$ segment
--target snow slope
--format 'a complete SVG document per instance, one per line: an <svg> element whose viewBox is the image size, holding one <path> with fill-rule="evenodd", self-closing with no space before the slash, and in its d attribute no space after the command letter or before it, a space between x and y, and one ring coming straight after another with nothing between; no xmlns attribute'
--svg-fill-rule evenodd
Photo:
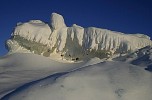
<svg viewBox="0 0 152 100"><path fill-rule="evenodd" d="M20 86L24 84L38 79L43 78L52 74L62 72L69 71L86 65L88 63L86 62L75 63L61 62L63 63L56 61L52 60L51 58L47 58L42 56L29 53L28 54L24 53L15 53L15 54L4 56L6 57L1 57L0 62L0 98L4 95ZM100 61L101 63L101 60Z"/></svg>
<svg viewBox="0 0 152 100"><path fill-rule="evenodd" d="M124 55L113 58L113 60L117 61L121 61L133 64L133 65L137 65L148 69L151 70L152 70L152 66L151 68L152 64L152 47L151 46L147 46L143 48L129 54L122 56Z"/></svg>
<svg viewBox="0 0 152 100"><path fill-rule="evenodd" d="M152 96L151 97L152 87L152 73L148 72L141 67L132 65L133 64L127 64L131 62L110 61L108 62L102 60L98 58L93 58L89 60L87 59L83 61L77 62L70 62L70 63L66 61L61 59L56 59L59 61L54 61L54 56L52 55L53 58L48 58L43 56L37 55L30 53L16 53L14 54L8 55L4 57L1 57L0 62L0 100L50 100L51 97L54 100L77 100L75 99L84 100L99 100L103 99L114 100L151 100ZM146 47L138 51L139 57L143 57L146 54L151 54L146 52L151 49L151 47Z"/></svg>
<svg viewBox="0 0 152 100"><path fill-rule="evenodd" d="M149 45L152 45L152 40L151 42L150 37L143 34L126 34L122 33L94 27L84 28L75 24L71 27L67 27L62 16L56 13L52 13L51 18L51 22L50 26L47 24L39 20L32 20L28 22L17 25L12 35L12 38L6 42L11 53L16 52L22 51L22 49L25 53L26 51L35 53L36 54L47 56L50 56L51 53L56 52L63 55L66 59L67 57L78 58L76 57L82 58L89 55L91 56L95 56L100 55L101 58L108 57L106 56L111 55L115 53L126 53L131 52Z"/></svg>
<svg viewBox="0 0 152 100"><path fill-rule="evenodd" d="M32 84L28 84L24 86L23 86L10 94L2 98L1 100L54 100L151 100L152 98L152 94L151 96L152 90L152 74L137 66L134 66L126 63L120 62L104 62L100 63L84 67L74 71L72 71L68 73L49 76L49 77L39 81L35 82Z"/></svg>

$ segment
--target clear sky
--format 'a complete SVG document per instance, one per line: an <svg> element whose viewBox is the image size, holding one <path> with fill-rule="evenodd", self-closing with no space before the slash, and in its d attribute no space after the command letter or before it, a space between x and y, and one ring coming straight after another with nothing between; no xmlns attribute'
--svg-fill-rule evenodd
<svg viewBox="0 0 152 100"><path fill-rule="evenodd" d="M50 22L50 17L51 13L55 12L60 14L64 16L65 22L68 25L66 26L70 26L74 23L84 27L95 26L95 27L104 28L111 30L116 31L127 33L141 33L146 34L152 37L152 0L0 0L0 56L8 52L5 48L5 41L10 37L17 22L25 22L29 20L35 19L39 19L45 22L51 23Z"/></svg>

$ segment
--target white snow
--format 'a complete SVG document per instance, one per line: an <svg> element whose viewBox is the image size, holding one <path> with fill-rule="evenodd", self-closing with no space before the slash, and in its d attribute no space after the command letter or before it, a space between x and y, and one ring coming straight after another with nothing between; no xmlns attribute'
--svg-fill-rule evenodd
<svg viewBox="0 0 152 100"><path fill-rule="evenodd" d="M152 46L151 48L152 42L149 36L142 34L126 34L122 33L94 27L84 28L75 24L71 27L67 27L62 16L56 13L52 13L50 26L47 24L39 20L31 20L28 22L22 23L18 23L13 33L11 38L7 42L9 53L5 56L0 58L0 100L68 100L152 100L152 73L144 68L152 69Z"/></svg>
<svg viewBox="0 0 152 100"><path fill-rule="evenodd" d="M28 22L19 24L15 29L12 35L13 36L18 36L31 42L32 45L33 42L42 43L39 45L45 45L49 50L54 51L54 50L59 53L63 53L64 51L65 56L70 55L73 57L77 57L74 55L85 55L86 51L89 53L93 50L96 51L100 51L104 50L112 53L126 53L134 51L149 45L152 45L152 41L151 41L149 36L142 34L126 34L119 32L112 31L104 29L92 27L86 28L84 28L75 24L71 27L66 27L64 20L62 16L56 13L52 13L51 18L51 26L50 26L39 20L32 20ZM41 52L42 56L46 50ZM21 45L19 46L23 47L25 46ZM69 43L73 44L74 45L70 45ZM30 46L25 49L30 48Z"/></svg>
<svg viewBox="0 0 152 100"><path fill-rule="evenodd" d="M31 21L18 25L15 29L12 35L12 36L16 36L16 35L24 38L30 41L33 41L44 44L49 44L49 36L50 36L52 32L48 24L46 24L43 22L39 20L31 20Z"/></svg>
<svg viewBox="0 0 152 100"><path fill-rule="evenodd" d="M64 20L62 16L56 13L52 13L51 18L51 24L52 28L56 30L56 29L60 29L66 27Z"/></svg>
<svg viewBox="0 0 152 100"><path fill-rule="evenodd" d="M123 56L118 56L114 58L113 59L113 60L126 62L129 63L134 64L132 65L137 65L142 67L147 68L147 66L152 65L152 47L150 46L146 46L148 47L145 47L134 52Z"/></svg>
<svg viewBox="0 0 152 100"><path fill-rule="evenodd" d="M11 91L22 85L31 81L37 80L38 79L43 78L49 75L56 73L69 71L80 67L86 64L86 62L74 63L69 63L65 61L59 62L61 60L56 61L51 59L55 59L53 57L51 58L44 57L42 56L29 53L16 53L14 54L4 56L6 57L1 57L0 60L0 98L9 91Z"/></svg>
<svg viewBox="0 0 152 100"><path fill-rule="evenodd" d="M138 34L140 33L136 34L132 34L135 36L139 36L138 37L150 39L150 37L146 35L142 34Z"/></svg>
<svg viewBox="0 0 152 100"><path fill-rule="evenodd" d="M151 94L152 90L152 74L146 71L139 67L124 63L118 62L104 62L96 64L90 66L73 71L54 80L53 76L49 78L45 79L34 84L30 85L17 92L11 93L13 94L8 97L8 100L51 100L49 99L56 100L151 100L152 96Z"/></svg>
<svg viewBox="0 0 152 100"><path fill-rule="evenodd" d="M12 54L16 52L21 53L31 53L30 50L28 50L18 44L18 42L14 40L9 40L11 39L7 40L7 47L9 48L10 52L7 54Z"/></svg>

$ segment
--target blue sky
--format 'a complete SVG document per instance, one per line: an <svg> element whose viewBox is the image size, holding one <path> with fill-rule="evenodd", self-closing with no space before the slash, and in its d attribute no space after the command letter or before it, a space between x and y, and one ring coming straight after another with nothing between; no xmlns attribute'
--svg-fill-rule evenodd
<svg viewBox="0 0 152 100"><path fill-rule="evenodd" d="M104 28L111 30L127 33L141 33L146 34L152 37L152 1L150 0L0 0L0 56L5 54L8 52L5 48L5 41L9 38L15 27L17 22L25 22L29 20L35 19L39 19L45 22L51 23L50 22L50 17L51 13L55 12L60 14L64 16L65 22L68 25L66 26L70 26L74 23L84 27L95 26L95 27Z"/></svg>

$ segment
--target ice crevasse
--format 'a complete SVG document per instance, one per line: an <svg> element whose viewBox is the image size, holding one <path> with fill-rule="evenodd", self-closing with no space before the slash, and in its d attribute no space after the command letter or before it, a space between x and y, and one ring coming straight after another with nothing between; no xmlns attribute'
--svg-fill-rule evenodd
<svg viewBox="0 0 152 100"><path fill-rule="evenodd" d="M74 23L72 27L67 27L62 16L56 13L52 13L51 18L51 23L49 24L43 22L39 20L31 20L28 22L22 23L18 23L14 30L12 34L12 37L7 42L8 47L10 52L22 52L23 50L27 52L27 51L32 52L46 56L48 56L52 53L54 52L62 54L65 56L69 56L75 57L79 56L81 59L81 56L88 55L92 55L99 54L105 52L110 52L111 54L118 53L127 53L147 46L152 45L152 41L151 41L149 36L142 34L126 34L119 32L112 31L105 29L98 28L92 27L84 28L75 24Z"/></svg>

